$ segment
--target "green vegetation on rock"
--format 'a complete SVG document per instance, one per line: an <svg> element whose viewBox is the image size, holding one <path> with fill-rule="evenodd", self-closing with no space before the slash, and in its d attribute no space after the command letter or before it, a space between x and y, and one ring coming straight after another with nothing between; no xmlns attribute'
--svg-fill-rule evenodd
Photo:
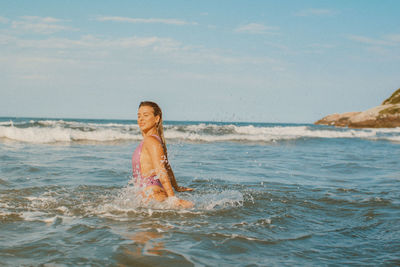
<svg viewBox="0 0 400 267"><path fill-rule="evenodd" d="M379 114L380 115L391 114L389 115L400 114L400 108L395 106L394 107L390 107L380 111Z"/></svg>
<svg viewBox="0 0 400 267"><path fill-rule="evenodd" d="M382 104L382 105L391 104L396 104L400 103L400 88L394 92L391 96L391 97L385 100Z"/></svg>

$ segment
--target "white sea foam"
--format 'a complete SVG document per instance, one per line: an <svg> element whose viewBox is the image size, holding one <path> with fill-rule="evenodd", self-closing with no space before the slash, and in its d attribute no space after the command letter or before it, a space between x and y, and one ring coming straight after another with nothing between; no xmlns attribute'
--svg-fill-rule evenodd
<svg viewBox="0 0 400 267"><path fill-rule="evenodd" d="M142 138L141 135L132 133L125 133L117 130L109 129L97 129L93 131L84 131L76 129L64 128L57 126L53 128L42 128L34 127L26 128L8 127L0 126L0 138L7 138L13 140L32 143L51 143L60 142L83 141L97 141L102 142L106 141L127 140L138 140Z"/></svg>
<svg viewBox="0 0 400 267"><path fill-rule="evenodd" d="M232 207L243 206L244 199L243 194L238 191L232 190L227 190L222 192L199 195L194 195L193 199L196 204L196 208L202 210L213 210L219 208L228 208Z"/></svg>
<svg viewBox="0 0 400 267"><path fill-rule="evenodd" d="M386 140L394 142L398 143L396 142L400 142L400 136L395 136L393 137L387 137Z"/></svg>
<svg viewBox="0 0 400 267"><path fill-rule="evenodd" d="M51 215L44 212L36 211L25 211L27 212L22 212L20 215L23 220L28 221L39 221L44 222L48 224L52 224L57 218L57 216Z"/></svg>
<svg viewBox="0 0 400 267"><path fill-rule="evenodd" d="M7 125L8 126L13 125L13 122L11 121L3 121L5 122L0 122L0 126Z"/></svg>
<svg viewBox="0 0 400 267"><path fill-rule="evenodd" d="M398 142L400 138L400 128L388 129L357 129L318 127L301 125L297 126L273 126L221 124L205 123L200 123L196 124L165 124L165 138L170 139L192 142L223 142L227 141L248 142L274 142L284 140L292 140L306 138L355 138L377 140L388 140ZM34 121L13 123L12 121L4 122L0 123L0 138L32 143L49 143L83 141L90 141L101 142L125 140L141 140L142 136L139 128L137 124L109 123L104 124L98 123L75 121L51 120Z"/></svg>
<svg viewBox="0 0 400 267"><path fill-rule="evenodd" d="M199 125L199 127L191 126L189 131L178 131L174 129L165 132L166 139L180 139L192 141L217 142L220 141L252 141L267 142L283 140L289 140L303 138L377 138L377 131L367 130L330 130L316 130L306 126L291 126L285 127L281 126L271 127L239 126L231 125L210 127L210 129L214 128L218 130L228 132L224 134L212 133L201 133L204 129L204 125Z"/></svg>

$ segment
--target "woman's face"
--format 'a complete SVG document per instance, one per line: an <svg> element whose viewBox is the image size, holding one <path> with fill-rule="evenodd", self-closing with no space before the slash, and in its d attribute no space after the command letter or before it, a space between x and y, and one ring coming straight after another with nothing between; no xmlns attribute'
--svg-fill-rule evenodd
<svg viewBox="0 0 400 267"><path fill-rule="evenodd" d="M140 128L143 133L146 133L153 128L155 128L160 119L160 116L154 116L154 110L152 107L148 106L141 106L138 111L138 117L137 121Z"/></svg>

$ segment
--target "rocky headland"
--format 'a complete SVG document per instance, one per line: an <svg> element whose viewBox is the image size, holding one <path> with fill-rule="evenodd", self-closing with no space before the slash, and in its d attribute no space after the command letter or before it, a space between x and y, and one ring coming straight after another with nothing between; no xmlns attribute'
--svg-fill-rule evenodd
<svg viewBox="0 0 400 267"><path fill-rule="evenodd" d="M389 128L400 127L400 89L398 89L387 99L379 106L360 112L349 112L341 114L335 114L329 115L321 119L314 123L318 125L329 125L341 127L358 128Z"/></svg>

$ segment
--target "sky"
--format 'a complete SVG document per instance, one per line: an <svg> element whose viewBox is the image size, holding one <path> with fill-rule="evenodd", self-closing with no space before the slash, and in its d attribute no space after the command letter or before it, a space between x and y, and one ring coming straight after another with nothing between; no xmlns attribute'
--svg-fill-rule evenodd
<svg viewBox="0 0 400 267"><path fill-rule="evenodd" d="M365 110L378 105L400 87L400 1L394 0L275 1L263 0L241 1L231 0L207 1L178 0L148 1L97 0L23 1L0 1L0 117L100 118L107 119L135 119L140 101L149 100L157 102L163 110L165 120L311 123L329 114Z"/></svg>

